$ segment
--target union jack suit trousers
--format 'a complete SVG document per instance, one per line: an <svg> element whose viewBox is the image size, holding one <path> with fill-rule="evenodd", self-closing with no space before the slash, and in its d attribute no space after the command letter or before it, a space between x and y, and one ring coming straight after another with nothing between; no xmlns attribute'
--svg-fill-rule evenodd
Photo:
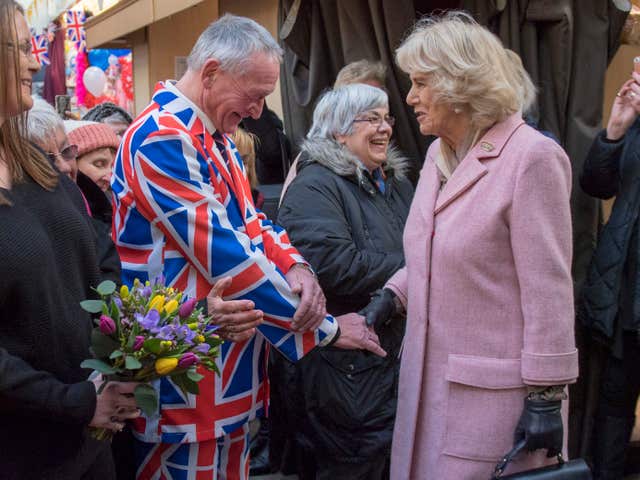
<svg viewBox="0 0 640 480"><path fill-rule="evenodd" d="M191 443L204 441L230 434L257 416L263 416L268 405L269 389L266 371L268 349L271 344L292 361L296 361L317 346L329 343L338 329L334 317L327 316L317 331L301 334L290 331L291 321L300 299L293 294L284 276L291 266L304 260L291 245L285 231L270 222L255 208L240 156L231 140L217 132L209 119L170 82L162 82L157 85L151 104L139 115L125 134L116 159L112 181L114 196L113 238L121 258L123 283L130 285L136 277L143 281L163 275L167 284L199 300L204 299L215 281L225 276L234 278L231 287L224 292L224 299L251 299L264 314L264 323L258 327L258 333L245 342L224 342L217 362L221 375L200 370L205 377L200 383L200 395L185 395L167 378L155 383L161 399L158 414L138 420L134 427L137 439L149 443Z"/></svg>

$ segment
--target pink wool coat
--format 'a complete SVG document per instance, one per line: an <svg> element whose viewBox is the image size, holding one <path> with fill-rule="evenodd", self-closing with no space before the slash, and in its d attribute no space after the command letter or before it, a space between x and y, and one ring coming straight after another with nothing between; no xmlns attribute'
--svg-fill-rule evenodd
<svg viewBox="0 0 640 480"><path fill-rule="evenodd" d="M407 306L408 321L401 366L397 415L392 448L391 475L392 480L488 480L496 461L513 446L513 433L521 413L527 385L550 385L574 382L578 374L578 359L574 339L574 315L571 270L570 163L563 149L525 124L517 114L492 127L462 161L441 192L434 157L439 151L439 139L429 149L404 232L406 267L396 273L387 284ZM547 461L543 452L522 455L508 472L541 466Z"/></svg>

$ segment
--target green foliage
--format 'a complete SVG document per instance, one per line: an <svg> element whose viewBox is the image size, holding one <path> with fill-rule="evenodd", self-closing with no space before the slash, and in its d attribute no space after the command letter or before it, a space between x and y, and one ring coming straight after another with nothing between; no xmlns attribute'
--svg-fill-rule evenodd
<svg viewBox="0 0 640 480"><path fill-rule="evenodd" d="M154 388L147 384L139 384L134 391L134 396L136 403L146 416L150 416L157 412L158 408L158 395Z"/></svg>
<svg viewBox="0 0 640 480"><path fill-rule="evenodd" d="M116 371L113 367L106 363L98 359L87 359L82 362L80 366L83 368L95 370L105 375L110 375L116 373Z"/></svg>
<svg viewBox="0 0 640 480"><path fill-rule="evenodd" d="M102 297L111 295L115 292L116 288L116 284L112 281L108 280L106 280L102 282L97 286L96 290Z"/></svg>
<svg viewBox="0 0 640 480"><path fill-rule="evenodd" d="M80 301L80 306L86 311L90 313L100 313L102 310L103 302L100 300L85 300L81 302Z"/></svg>

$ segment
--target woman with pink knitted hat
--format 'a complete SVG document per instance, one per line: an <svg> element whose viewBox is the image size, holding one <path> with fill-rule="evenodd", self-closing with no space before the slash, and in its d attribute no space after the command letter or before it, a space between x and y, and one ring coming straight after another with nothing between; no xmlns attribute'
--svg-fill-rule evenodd
<svg viewBox="0 0 640 480"><path fill-rule="evenodd" d="M70 143L78 146L77 164L79 171L91 179L104 193L110 189L110 179L116 152L119 146L119 139L108 125L89 121L65 121L65 128Z"/></svg>

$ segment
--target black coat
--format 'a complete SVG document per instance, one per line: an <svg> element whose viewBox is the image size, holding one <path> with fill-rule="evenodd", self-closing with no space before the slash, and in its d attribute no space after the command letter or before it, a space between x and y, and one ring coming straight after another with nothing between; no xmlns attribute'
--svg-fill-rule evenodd
<svg viewBox="0 0 640 480"><path fill-rule="evenodd" d="M627 311L626 328L640 329L640 292L634 292L640 285L639 270L636 265L639 255L637 242L630 246L631 238L638 238L640 202L640 121L637 120L622 139L616 142L607 141L604 131L598 134L586 158L580 181L583 190L590 195L602 199L616 197L608 223L602 228L581 295L579 315L584 325L599 339L611 345L620 327L618 320L623 309ZM624 289L624 300L620 303L621 293Z"/></svg>
<svg viewBox="0 0 640 480"><path fill-rule="evenodd" d="M112 206L109 197L88 177L78 170L77 177L77 184L89 206L91 213L91 223L95 231L96 235L95 239L98 258L101 274L101 280L110 280L118 284L121 282L121 264L119 255L113 242L111 237L112 225Z"/></svg>
<svg viewBox="0 0 640 480"><path fill-rule="evenodd" d="M81 309L80 302L94 295L91 290L100 281L94 238L80 193L70 179L60 175L58 186L52 191L45 190L28 177L3 194L12 202L11 206L0 206L0 400L0 422L2 430L0 437L0 477L4 479L51 479L60 480L84 478L92 471L95 475L86 478L112 478L113 468L107 444L88 439L87 426L94 414L96 403L96 392L92 383L86 381L90 372L79 367L83 359L90 358L89 342L92 325L89 315Z"/></svg>
<svg viewBox="0 0 640 480"><path fill-rule="evenodd" d="M368 303L371 292L380 288L403 265L402 234L413 194L413 186L404 176L406 163L392 152L386 168L385 193L380 193L368 172L355 170L355 157L332 141L308 141L304 144L297 177L284 195L277 222L285 227L292 242L314 269L327 298L327 310L334 315L357 311ZM283 398L293 400L286 407L295 412L288 424L295 425L291 434L301 446L312 452L319 464L334 461L357 464L382 459L389 454L395 414L399 363L398 354L404 329L404 319L394 319L391 324L378 330L382 345L389 353L385 359L363 351L347 351L329 347L315 349L298 363L282 394Z"/></svg>

